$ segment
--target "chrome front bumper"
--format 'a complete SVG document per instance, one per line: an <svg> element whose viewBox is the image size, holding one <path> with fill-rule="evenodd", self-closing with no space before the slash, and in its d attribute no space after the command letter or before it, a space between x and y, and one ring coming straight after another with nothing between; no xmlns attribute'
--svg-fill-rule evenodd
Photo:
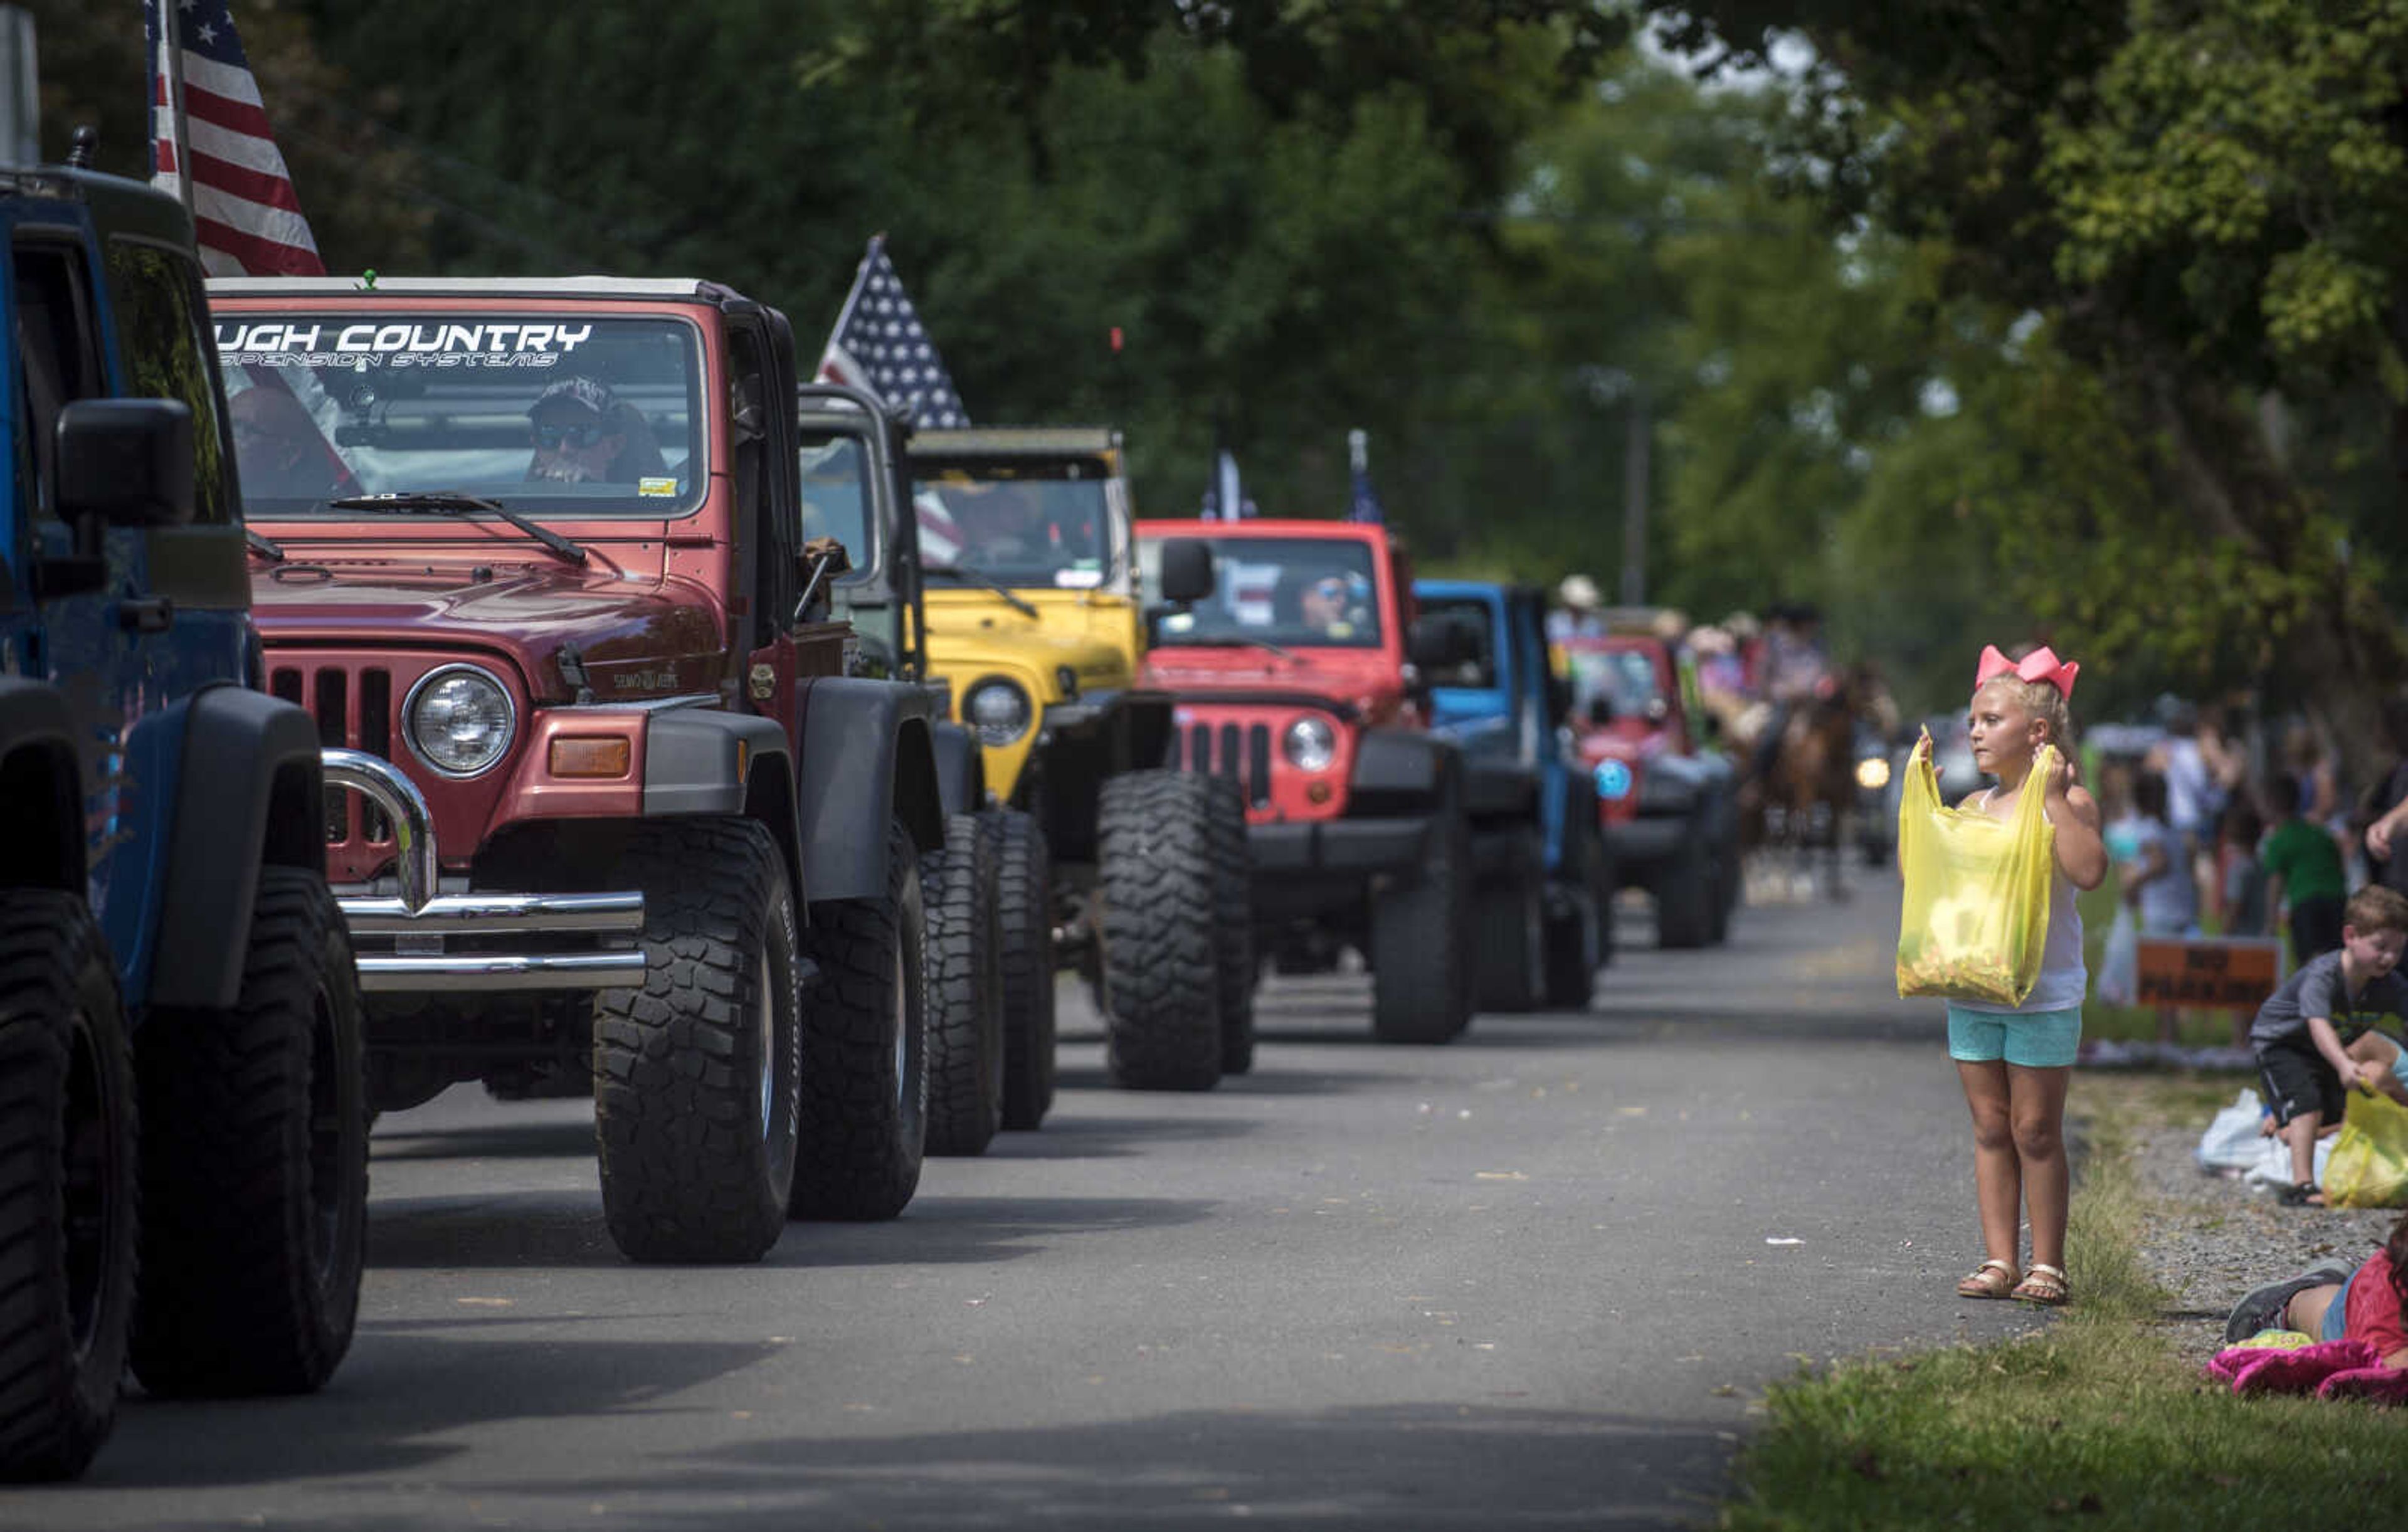
<svg viewBox="0 0 2408 1532"><path fill-rule="evenodd" d="M382 810L394 827L399 895L358 895L337 896L353 941L361 988L366 993L486 993L640 987L646 965L639 945L645 916L642 893L436 895L438 861L428 806L415 786L388 762L362 752L329 747L322 752L326 785L362 794ZM452 938L505 937L523 937L538 952L446 951ZM556 946L577 946L580 950L542 951Z"/></svg>

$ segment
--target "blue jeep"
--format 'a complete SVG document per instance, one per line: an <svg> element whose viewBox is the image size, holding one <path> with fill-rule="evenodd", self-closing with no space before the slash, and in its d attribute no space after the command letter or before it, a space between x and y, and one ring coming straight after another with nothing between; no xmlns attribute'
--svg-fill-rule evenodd
<svg viewBox="0 0 2408 1532"><path fill-rule="evenodd" d="M308 715L244 683L258 679L231 426L217 376L191 222L177 201L136 183L73 169L0 170L0 213L13 258L0 298L12 345L0 393L15 472L0 485L0 1478L79 1474L107 1436L125 1366L154 1396L304 1392L325 1381L348 1349L355 1315L366 1216L366 1145L356 975L344 924L324 881L320 741Z"/></svg>
<svg viewBox="0 0 2408 1532"><path fill-rule="evenodd" d="M1428 677L1434 733L1455 741L1466 761L1482 888L1475 906L1483 1009L1584 1008L1592 997L1596 969L1611 961L1613 869L1599 826L1593 780L1576 765L1561 729L1566 695L1548 661L1542 594L1531 587L1425 579L1413 584L1422 624L1455 630L1426 651L1448 656ZM1509 801L1524 805L1515 814L1504 811Z"/></svg>

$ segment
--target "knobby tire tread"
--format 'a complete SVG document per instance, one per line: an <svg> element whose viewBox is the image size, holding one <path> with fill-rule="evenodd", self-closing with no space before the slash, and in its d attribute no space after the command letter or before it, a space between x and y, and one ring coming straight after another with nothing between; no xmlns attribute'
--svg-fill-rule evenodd
<svg viewBox="0 0 2408 1532"><path fill-rule="evenodd" d="M1049 851L1034 817L1019 810L995 809L979 816L996 854L996 902L1000 932L999 965L1003 1001L1004 1067L1002 1126L1010 1131L1039 1128L1054 1101L1055 1076L1056 1024Z"/></svg>
<svg viewBox="0 0 2408 1532"><path fill-rule="evenodd" d="M134 1066L117 980L102 937L81 896L50 889L0 891L0 1482L69 1479L82 1472L111 1431L136 1304L138 1243L138 1125ZM101 1259L93 1279L92 1344L79 1359L70 1305L64 1169L69 1077L78 1009L86 1014L99 1095L98 1133L106 1156Z"/></svg>
<svg viewBox="0 0 2408 1532"><path fill-rule="evenodd" d="M307 1393L322 1385L347 1353L355 1324L366 1224L367 1131L360 995L345 922L322 875L303 868L261 867L238 998L231 1010L160 1010L147 1017L136 1039L144 1132L143 1276L131 1366L149 1392L179 1396ZM325 1260L318 1255L321 1210L335 1221Z"/></svg>
<svg viewBox="0 0 2408 1532"><path fill-rule="evenodd" d="M811 909L810 952L821 972L805 1016L801 1136L789 1216L840 1221L880 1221L898 1216L916 1191L924 1160L926 1103L923 892L917 871L918 852L907 831L897 823L888 828L888 884L882 897L821 903ZM904 1031L904 1075L898 1085L896 1056L897 1025Z"/></svg>
<svg viewBox="0 0 2408 1532"><path fill-rule="evenodd" d="M638 826L622 864L645 896L644 985L596 994L593 1052L596 1136L606 1223L621 1253L638 1262L738 1263L758 1260L781 1237L796 1153L801 1013L798 917L784 859L766 826L744 818L693 817L653 821ZM759 1006L769 1006L769 1123L762 1123ZM758 994L765 958L770 995Z"/></svg>
<svg viewBox="0 0 2408 1532"><path fill-rule="evenodd" d="M1213 1088L1222 1074L1221 1009L1213 927L1216 895L1205 779L1181 772L1149 769L1110 778L1103 786L1098 822L1103 988L1107 1011L1107 1069L1112 1083L1124 1089L1198 1091Z"/></svg>
<svg viewBox="0 0 2408 1532"><path fill-rule="evenodd" d="M926 925L924 945L928 1094L926 1153L972 1157L984 1153L1001 1124L1002 1098L1001 932L996 909L996 851L973 814L948 816L945 848L921 856L921 876Z"/></svg>

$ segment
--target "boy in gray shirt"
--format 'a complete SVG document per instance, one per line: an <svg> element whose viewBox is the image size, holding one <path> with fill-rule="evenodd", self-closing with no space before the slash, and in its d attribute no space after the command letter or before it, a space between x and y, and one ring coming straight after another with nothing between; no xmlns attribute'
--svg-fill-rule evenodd
<svg viewBox="0 0 2408 1532"><path fill-rule="evenodd" d="M2282 1195L2286 1204L2324 1206L2323 1195L2313 1180L2314 1145L2324 1124L2342 1118L2349 1086L2363 1083L2370 1089L2390 1084L2384 1058L2394 1056L2388 1042L2361 1040L2383 1017L2408 1018L2408 982L2394 972L2408 943L2408 897L2378 885L2354 894L2344 910L2343 947L2306 962L2264 1002L2250 1031L2251 1041L2281 1136L2291 1152L2294 1185Z"/></svg>

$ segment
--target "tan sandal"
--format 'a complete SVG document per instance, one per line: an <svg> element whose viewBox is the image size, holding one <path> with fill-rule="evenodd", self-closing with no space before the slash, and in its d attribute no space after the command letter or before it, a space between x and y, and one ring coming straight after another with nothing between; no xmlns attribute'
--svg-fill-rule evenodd
<svg viewBox="0 0 2408 1532"><path fill-rule="evenodd" d="M2011 1293L2011 1297L2042 1306L2062 1306L2070 1300L2070 1287L2064 1269L2036 1261Z"/></svg>
<svg viewBox="0 0 2408 1532"><path fill-rule="evenodd" d="M2018 1275L2011 1262L1994 1258L1985 1261L1957 1282L1956 1295L1967 1298L1998 1299L2008 1297L2018 1281Z"/></svg>

